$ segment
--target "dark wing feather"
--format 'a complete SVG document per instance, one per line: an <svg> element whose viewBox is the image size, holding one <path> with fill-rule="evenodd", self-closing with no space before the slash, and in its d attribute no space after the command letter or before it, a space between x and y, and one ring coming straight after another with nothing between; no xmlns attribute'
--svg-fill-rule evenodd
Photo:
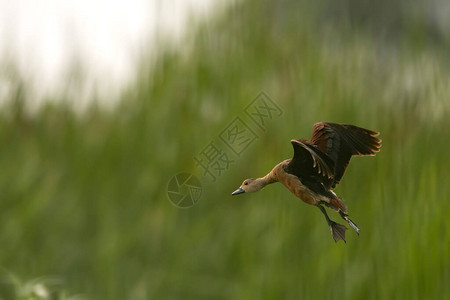
<svg viewBox="0 0 450 300"><path fill-rule="evenodd" d="M381 146L381 140L375 137L380 134L377 132L351 125L321 122L314 124L312 136L309 142L321 151L329 156L334 163L334 180L331 185L331 187L335 187L341 179L352 156L362 156L367 155L374 156Z"/></svg>
<svg viewBox="0 0 450 300"><path fill-rule="evenodd" d="M287 172L296 176L303 180L310 178L320 178L319 182L328 181L332 179L334 174L333 175L334 164L332 160L324 153L320 151L314 146L303 140L291 140L294 150L294 155L286 169Z"/></svg>

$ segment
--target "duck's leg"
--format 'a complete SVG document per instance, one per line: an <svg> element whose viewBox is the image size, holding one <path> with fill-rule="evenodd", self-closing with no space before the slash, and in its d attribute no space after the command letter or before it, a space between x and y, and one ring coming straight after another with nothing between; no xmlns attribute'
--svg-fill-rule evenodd
<svg viewBox="0 0 450 300"><path fill-rule="evenodd" d="M345 231L348 229L343 225L339 224L331 220L328 216L324 207L320 205L317 205L318 207L324 215L329 226L332 234L333 239L334 239L336 243L337 241L342 240L346 243L345 236Z"/></svg>
<svg viewBox="0 0 450 300"><path fill-rule="evenodd" d="M360 228L349 218L348 219L348 215L340 210L339 213L343 219L347 221L348 223L357 233L359 235Z"/></svg>

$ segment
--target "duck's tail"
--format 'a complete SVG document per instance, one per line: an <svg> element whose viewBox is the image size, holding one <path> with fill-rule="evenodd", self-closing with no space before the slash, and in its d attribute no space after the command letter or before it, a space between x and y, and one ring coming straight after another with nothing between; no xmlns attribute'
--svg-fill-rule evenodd
<svg viewBox="0 0 450 300"><path fill-rule="evenodd" d="M347 213L347 208L345 204L344 203L342 198L336 196L335 198L331 198L329 203L324 204L326 205L326 206L339 212Z"/></svg>
<svg viewBox="0 0 450 300"><path fill-rule="evenodd" d="M359 234L360 229L359 228L348 216L347 211L347 209L344 203L343 204L343 199L337 196L331 199L330 199L329 203L325 203L326 206L333 209L337 211L343 219L347 221L350 226Z"/></svg>

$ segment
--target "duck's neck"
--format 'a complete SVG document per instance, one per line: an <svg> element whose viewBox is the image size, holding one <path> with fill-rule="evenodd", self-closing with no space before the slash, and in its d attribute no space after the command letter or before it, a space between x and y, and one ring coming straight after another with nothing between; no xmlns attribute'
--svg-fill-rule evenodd
<svg viewBox="0 0 450 300"><path fill-rule="evenodd" d="M256 179L256 180L260 186L262 188L269 184L270 184L274 183L278 181L273 173L273 170L263 177L259 178Z"/></svg>

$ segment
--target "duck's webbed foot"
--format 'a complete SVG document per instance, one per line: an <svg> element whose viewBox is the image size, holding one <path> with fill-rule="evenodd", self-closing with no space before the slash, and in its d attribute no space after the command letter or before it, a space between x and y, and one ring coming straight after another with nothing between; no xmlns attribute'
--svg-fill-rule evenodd
<svg viewBox="0 0 450 300"><path fill-rule="evenodd" d="M336 242L340 240L343 240L346 244L345 236L345 232L347 229L345 226L340 224L333 221L331 221L329 225L333 238L335 241Z"/></svg>
<svg viewBox="0 0 450 300"><path fill-rule="evenodd" d="M324 215L330 228L332 235L332 236L336 243L337 241L342 240L346 243L345 236L345 232L347 229L345 226L335 222L330 219L327 214L324 207L320 205L317 205L321 211Z"/></svg>
<svg viewBox="0 0 450 300"><path fill-rule="evenodd" d="M347 221L348 223L357 233L359 235L360 228L350 219L350 217L349 219L347 214L341 211L339 211L339 213L343 219Z"/></svg>

